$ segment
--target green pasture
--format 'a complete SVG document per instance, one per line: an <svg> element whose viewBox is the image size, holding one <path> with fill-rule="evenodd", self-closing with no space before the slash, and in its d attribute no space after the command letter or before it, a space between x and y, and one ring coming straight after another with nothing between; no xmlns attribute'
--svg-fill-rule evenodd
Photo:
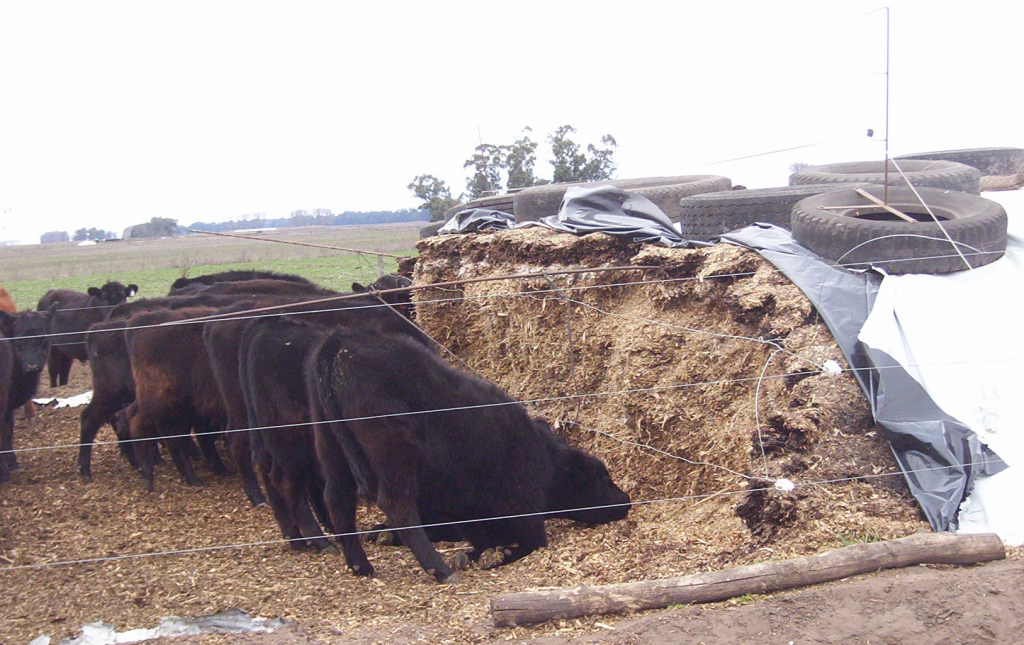
<svg viewBox="0 0 1024 645"><path fill-rule="evenodd" d="M237 269L257 269L302 275L328 288L348 290L353 282L370 283L378 276L377 256L280 243L281 240L412 256L422 222L399 224L335 227L307 227L269 232L259 235L260 241L201 235L155 240L130 240L80 247L73 243L4 247L0 248L0 284L10 292L19 310L33 308L47 290L55 288L82 290L113 280L138 284L140 297L166 296L170 285L176 278ZM398 264L394 258L383 258L384 270L393 271Z"/></svg>

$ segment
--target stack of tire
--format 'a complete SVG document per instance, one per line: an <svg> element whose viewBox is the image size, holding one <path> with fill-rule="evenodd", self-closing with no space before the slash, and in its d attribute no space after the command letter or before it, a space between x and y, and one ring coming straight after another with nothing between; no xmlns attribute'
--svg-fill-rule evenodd
<svg viewBox="0 0 1024 645"><path fill-rule="evenodd" d="M896 160L941 160L955 162L976 168L981 174L981 191L996 190L1010 190L1024 188L1024 148L978 148L977 149L951 150L920 153L898 156Z"/></svg>
<svg viewBox="0 0 1024 645"><path fill-rule="evenodd" d="M802 200L794 206L791 217L791 230L795 241L823 258L850 268L879 268L891 274L920 273L943 274L986 265L1002 256L1006 247L1007 215L1000 205L979 196L982 172L977 168L946 159L905 158L891 161L887 170L884 162L857 162L813 167L793 174L789 182L798 185L839 185L854 182L867 182L874 185L869 188L828 192Z"/></svg>
<svg viewBox="0 0 1024 645"><path fill-rule="evenodd" d="M760 221L789 229L798 243L826 259L853 268L879 267L890 273L945 273L982 266L1002 256L1006 242L1006 215L1001 206L979 197L983 170L947 158L906 158L886 165L884 161L842 163L811 167L791 175L788 187L709 193L681 199L678 219L681 233L686 239L710 241L725 233ZM985 162L991 171L1006 172L1017 167L1014 162L995 163L995 148L982 151L949 151L933 154ZM913 223L904 221L878 202L913 218ZM922 198L931 211L920 204Z"/></svg>

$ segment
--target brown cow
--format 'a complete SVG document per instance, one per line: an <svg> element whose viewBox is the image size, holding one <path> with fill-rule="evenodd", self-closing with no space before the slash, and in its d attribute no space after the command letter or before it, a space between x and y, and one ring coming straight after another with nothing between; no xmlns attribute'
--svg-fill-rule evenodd
<svg viewBox="0 0 1024 645"><path fill-rule="evenodd" d="M17 313L17 309L12 297L8 291L4 287L0 286L0 311L4 311L12 314ZM26 419L32 419L35 415L35 411L33 402L30 398L24 404L22 408Z"/></svg>

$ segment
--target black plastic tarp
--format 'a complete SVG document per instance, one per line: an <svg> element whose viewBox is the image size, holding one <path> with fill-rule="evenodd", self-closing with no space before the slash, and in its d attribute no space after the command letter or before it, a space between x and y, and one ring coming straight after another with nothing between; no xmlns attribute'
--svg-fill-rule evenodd
<svg viewBox="0 0 1024 645"><path fill-rule="evenodd" d="M918 382L885 352L869 348L858 341L858 335L871 310L882 277L872 272L854 272L831 265L795 242L788 231L771 225L756 225L726 234L721 240L755 250L771 262L803 291L826 323L851 367L871 406L875 421L888 439L909 487L935 530L956 530L959 505L971 491L976 476L994 474L1006 468L1005 464L964 424L943 412Z"/></svg>

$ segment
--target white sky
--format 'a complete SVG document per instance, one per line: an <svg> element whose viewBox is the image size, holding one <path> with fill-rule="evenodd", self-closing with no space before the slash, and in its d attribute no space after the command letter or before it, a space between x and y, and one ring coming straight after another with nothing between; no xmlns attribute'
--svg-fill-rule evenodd
<svg viewBox="0 0 1024 645"><path fill-rule="evenodd" d="M582 145L610 132L619 142L617 177L719 173L749 187L785 185L792 161L818 163L883 158L883 145L864 136L868 127L884 138L885 13L880 2L595 2L303 2L0 0L0 240L37 241L41 232L93 226L116 231L159 215L183 222L228 220L253 211L281 217L296 209L369 210L414 207L417 203L405 186L419 173L445 178L456 195L465 189L464 162L478 142L510 143L527 124L538 141L561 124L573 124ZM967 147L1023 146L1020 33L1024 25L1024 2L891 1L891 153ZM709 162L823 141L828 144L715 167ZM536 171L550 177L550 166L542 155Z"/></svg>

